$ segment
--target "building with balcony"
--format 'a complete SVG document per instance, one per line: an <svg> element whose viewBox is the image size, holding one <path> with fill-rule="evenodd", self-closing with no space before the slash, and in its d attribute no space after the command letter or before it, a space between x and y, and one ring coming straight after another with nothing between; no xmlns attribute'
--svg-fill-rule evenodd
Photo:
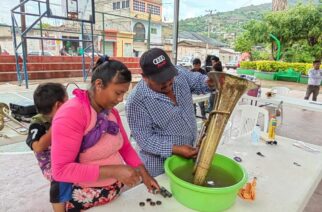
<svg viewBox="0 0 322 212"><path fill-rule="evenodd" d="M163 47L161 38L162 34L161 26L162 22L162 0L95 0L96 20L96 28L102 29L105 35L102 41L102 46L103 52L112 56L118 56L122 57L131 56L139 56L148 49L148 46L153 47ZM148 29L150 24L150 30Z"/></svg>

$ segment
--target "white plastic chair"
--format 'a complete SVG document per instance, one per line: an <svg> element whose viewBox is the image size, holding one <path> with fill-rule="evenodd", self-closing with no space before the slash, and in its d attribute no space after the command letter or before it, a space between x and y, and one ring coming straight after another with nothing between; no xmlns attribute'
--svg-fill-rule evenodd
<svg viewBox="0 0 322 212"><path fill-rule="evenodd" d="M232 132L232 134L236 134L231 136L231 139L237 139L251 134L254 128L258 122L259 115L262 114L264 119L263 120L263 131L266 132L268 131L269 118L269 114L267 110L263 108L255 106L247 105L240 105L235 108L234 114L234 117L232 117L232 123L233 121L232 127L232 131L237 131L237 133ZM236 119L239 114L241 120L237 121ZM238 123L238 127L235 127L236 122Z"/></svg>
<svg viewBox="0 0 322 212"><path fill-rule="evenodd" d="M276 116L276 117L278 120L278 126L282 124L283 122L283 101L280 102L280 103L276 105L274 104L268 104L263 106L265 106L267 110L272 111L272 114ZM289 94L290 90L288 87L273 87L272 86L271 91L277 95L282 96L287 96ZM278 113L280 118L277 117L278 115Z"/></svg>
<svg viewBox="0 0 322 212"><path fill-rule="evenodd" d="M230 120L232 119L229 119L229 121L227 123L223 133L221 139L220 143L223 144L224 144L227 139L228 141L231 136L231 128L232 124ZM197 125L198 137L196 141L200 140L199 139L199 135L200 137L202 132L201 133L202 128L205 123L206 122L200 119L201 120L197 121Z"/></svg>
<svg viewBox="0 0 322 212"><path fill-rule="evenodd" d="M289 94L290 89L287 87L273 87L272 86L271 91L277 95L286 96Z"/></svg>
<svg viewBox="0 0 322 212"><path fill-rule="evenodd" d="M269 114L274 115L277 120L277 126L281 126L279 125L283 124L283 118L284 114L283 109L283 101L280 101L280 103L276 105L274 104L268 104L260 106L267 109L266 110L270 111L269 112Z"/></svg>

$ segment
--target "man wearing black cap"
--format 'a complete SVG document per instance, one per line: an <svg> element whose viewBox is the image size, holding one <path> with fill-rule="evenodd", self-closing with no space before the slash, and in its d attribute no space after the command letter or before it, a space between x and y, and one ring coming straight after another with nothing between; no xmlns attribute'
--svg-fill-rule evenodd
<svg viewBox="0 0 322 212"><path fill-rule="evenodd" d="M222 64L219 58L220 57L214 56L211 59L212 67L214 71L224 72L223 71ZM215 90L211 92L208 102L209 103L208 106L207 112L209 113L213 110L215 99L216 101L216 96L217 94Z"/></svg>
<svg viewBox="0 0 322 212"><path fill-rule="evenodd" d="M192 98L192 93L197 94L206 93L210 91L207 85L207 76L199 73L193 73L181 67L175 67L172 63L168 55L161 49L157 48L153 48L144 53L140 59L140 65L143 72L142 74L143 78L132 91L127 100L126 107L126 111L129 125L133 136L140 148L140 155L151 175L156 176L164 173L163 165L166 158L174 154L188 158L195 157L198 151L192 147L197 135L197 129Z"/></svg>

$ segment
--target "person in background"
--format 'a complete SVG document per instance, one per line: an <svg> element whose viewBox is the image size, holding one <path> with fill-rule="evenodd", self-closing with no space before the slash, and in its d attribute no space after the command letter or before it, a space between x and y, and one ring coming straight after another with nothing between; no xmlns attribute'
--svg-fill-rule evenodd
<svg viewBox="0 0 322 212"><path fill-rule="evenodd" d="M131 132L140 149L140 153L141 157L152 176L157 176L164 173L164 161L172 155L178 155L187 158L191 158L196 157L198 151L193 145L197 137L197 128L192 99L192 94L203 94L209 92L208 83L211 83L207 76L199 73L193 73L180 66L175 67L164 50L157 48L152 48L144 53L140 59L140 65L143 72L142 75L143 79L139 82L129 95L126 104L126 114Z"/></svg>
<svg viewBox="0 0 322 212"><path fill-rule="evenodd" d="M67 99L67 94L65 88L62 84L56 83L46 83L44 84L40 84L36 89L33 95L35 105L37 109L38 113L36 116L32 117L31 124L29 127L28 135L26 141L27 145L33 150L37 159L41 170L45 178L51 182L50 191L50 201L52 205L55 212L61 212L65 211L65 203L71 199L71 190L68 184L62 183L56 181L52 179L51 160L51 123L54 116L58 109Z"/></svg>
<svg viewBox="0 0 322 212"><path fill-rule="evenodd" d="M223 70L222 64L219 58L220 57L214 56L211 58L212 66L213 70L215 71L222 72ZM216 92L217 91L213 90L210 95L208 102L208 107L207 112L210 113L213 109L215 103L216 97Z"/></svg>
<svg viewBox="0 0 322 212"><path fill-rule="evenodd" d="M72 192L72 198L67 204L67 211L78 211L88 209L95 206L106 204L113 200L120 194L121 190L124 186L132 187L136 185L142 180L149 190L159 190L159 185L150 175L147 171L136 152L131 145L125 131L119 114L115 106L119 103L123 101L124 94L128 91L131 80L131 73L123 63L115 60L110 60L107 56L103 56L97 62L93 70L91 81L91 87L87 90L77 89L73 91L75 98L69 100L59 109L54 118L52 128L52 168L54 180L73 183Z"/></svg>
<svg viewBox="0 0 322 212"><path fill-rule="evenodd" d="M204 75L207 75L207 72L203 69L201 67L201 60L199 58L195 58L193 61L193 68L190 70L193 72L198 72ZM206 119L206 113L205 106L205 102L199 102L198 104L200 108L202 119ZM195 115L196 113L196 104L194 104L194 105Z"/></svg>
<svg viewBox="0 0 322 212"><path fill-rule="evenodd" d="M222 72L223 70L222 64L219 58L220 57L215 56L211 58L212 62L212 66L214 71L217 71Z"/></svg>
<svg viewBox="0 0 322 212"><path fill-rule="evenodd" d="M304 99L307 100L309 100L310 95L313 94L312 100L315 101L317 101L317 97L319 93L321 81L322 81L322 71L320 68L321 62L320 60L317 60L313 61L313 69L310 70L308 74L309 78L308 83L306 94Z"/></svg>
<svg viewBox="0 0 322 212"><path fill-rule="evenodd" d="M66 50L66 46L63 46L60 50L59 52L61 56L67 56L68 54Z"/></svg>
<svg viewBox="0 0 322 212"><path fill-rule="evenodd" d="M1 55L10 55L10 53L5 49L3 49Z"/></svg>

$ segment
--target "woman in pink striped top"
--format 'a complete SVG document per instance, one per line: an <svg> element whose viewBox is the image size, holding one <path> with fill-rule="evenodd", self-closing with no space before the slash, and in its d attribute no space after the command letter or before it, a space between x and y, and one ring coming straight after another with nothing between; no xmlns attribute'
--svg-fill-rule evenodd
<svg viewBox="0 0 322 212"><path fill-rule="evenodd" d="M142 180L149 190L155 189L159 189L159 185L149 174L135 151L132 147L129 141L123 126L118 111L113 107L123 100L124 94L128 91L131 80L131 74L127 67L119 61L111 60L106 56L99 59L93 69L93 73L91 81L91 88L88 90L77 89L72 92L76 97L68 101L58 110L53 121L52 128L52 170L53 178L58 181L72 183L72 198L67 205L67 211L78 211L82 209L87 209L97 205L106 204L118 196L123 185L131 187L137 184Z"/></svg>

